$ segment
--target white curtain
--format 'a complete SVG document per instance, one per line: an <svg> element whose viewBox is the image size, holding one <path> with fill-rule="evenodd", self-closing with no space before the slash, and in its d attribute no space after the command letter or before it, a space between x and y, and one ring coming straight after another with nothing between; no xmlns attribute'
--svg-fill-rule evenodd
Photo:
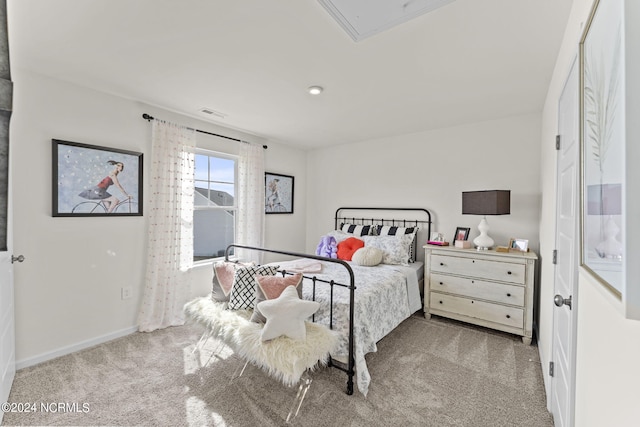
<svg viewBox="0 0 640 427"><path fill-rule="evenodd" d="M236 236L237 244L256 247L262 247L264 243L265 203L265 189L264 148L258 144L242 142L240 147L238 167L238 212ZM261 252L242 250L237 250L236 255L243 260L262 263Z"/></svg>
<svg viewBox="0 0 640 427"><path fill-rule="evenodd" d="M183 306L186 302L190 285L190 268L193 263L193 219L195 130L154 119L152 134L151 173L150 171L148 222L147 259L144 294L138 318L139 330L147 332L184 323Z"/></svg>

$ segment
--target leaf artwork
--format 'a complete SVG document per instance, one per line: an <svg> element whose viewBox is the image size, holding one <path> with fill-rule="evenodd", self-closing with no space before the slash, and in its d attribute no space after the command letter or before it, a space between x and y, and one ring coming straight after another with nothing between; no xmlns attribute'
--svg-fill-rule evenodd
<svg viewBox="0 0 640 427"><path fill-rule="evenodd" d="M603 49L596 55L591 49L585 59L585 84L584 88L586 133L591 146L593 157L602 175L604 169L604 165L612 136L618 103L616 99L619 91L620 73L621 27L618 26L611 55L611 68L607 76L604 57L607 52ZM593 60L594 56L599 60Z"/></svg>

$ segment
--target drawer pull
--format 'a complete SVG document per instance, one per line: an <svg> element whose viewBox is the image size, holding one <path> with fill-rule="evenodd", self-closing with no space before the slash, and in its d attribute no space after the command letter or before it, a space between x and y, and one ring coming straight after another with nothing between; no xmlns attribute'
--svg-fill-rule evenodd
<svg viewBox="0 0 640 427"><path fill-rule="evenodd" d="M511 297L511 294L509 293L507 293L507 297Z"/></svg>
<svg viewBox="0 0 640 427"><path fill-rule="evenodd" d="M508 271L507 274L510 275L513 273L510 271Z"/></svg>
<svg viewBox="0 0 640 427"><path fill-rule="evenodd" d="M443 301L441 300L438 302L441 304L443 304Z"/></svg>
<svg viewBox="0 0 640 427"><path fill-rule="evenodd" d="M444 263L440 262L440 266L444 266Z"/></svg>
<svg viewBox="0 0 640 427"><path fill-rule="evenodd" d="M471 283L474 284L475 282L476 281L472 280Z"/></svg>
<svg viewBox="0 0 640 427"><path fill-rule="evenodd" d="M443 285L443 282L439 282L440 285Z"/></svg>
<svg viewBox="0 0 640 427"><path fill-rule="evenodd" d="M509 319L512 317L510 315L506 315L506 318Z"/></svg>

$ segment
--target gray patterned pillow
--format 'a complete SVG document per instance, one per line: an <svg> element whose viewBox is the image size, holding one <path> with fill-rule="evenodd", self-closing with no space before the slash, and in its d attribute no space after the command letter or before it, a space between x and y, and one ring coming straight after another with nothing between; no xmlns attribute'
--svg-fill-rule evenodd
<svg viewBox="0 0 640 427"><path fill-rule="evenodd" d="M383 252L382 263L384 264L399 265L408 265L410 258L410 249L413 238L412 233L399 236L361 236L365 243L365 247L374 247L379 249Z"/></svg>
<svg viewBox="0 0 640 427"><path fill-rule="evenodd" d="M256 295L256 286L255 275L268 276L274 276L280 266L240 266L235 269L233 285L229 299L228 309L232 310L245 309L253 309Z"/></svg>
<svg viewBox="0 0 640 427"><path fill-rule="evenodd" d="M392 235L396 236L400 236L406 234L410 234L413 236L412 243L410 247L409 256L410 262L414 262L416 258L414 251L414 246L413 242L417 235L418 227L403 227L383 225L376 225L372 230L372 235L383 236Z"/></svg>

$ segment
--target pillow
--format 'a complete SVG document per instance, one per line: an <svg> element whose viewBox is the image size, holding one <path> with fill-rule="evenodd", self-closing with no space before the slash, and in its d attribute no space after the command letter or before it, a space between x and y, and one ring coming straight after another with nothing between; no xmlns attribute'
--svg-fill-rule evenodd
<svg viewBox="0 0 640 427"><path fill-rule="evenodd" d="M228 309L232 310L245 309L254 309L255 293L256 286L255 281L255 275L271 276L275 275L279 267L275 264L270 266L240 266L235 269L233 285L229 299Z"/></svg>
<svg viewBox="0 0 640 427"><path fill-rule="evenodd" d="M343 260L350 261L355 251L365 246L365 242L364 241L354 237L351 237L337 244L337 258Z"/></svg>
<svg viewBox="0 0 640 427"><path fill-rule="evenodd" d="M365 247L374 247L380 249L383 253L382 263L394 265L408 265L410 249L413 239L413 235L392 236L363 236Z"/></svg>
<svg viewBox="0 0 640 427"><path fill-rule="evenodd" d="M233 285L236 263L224 261L220 261L213 264L213 270L212 289L211 296L214 301L223 302L229 301L229 295Z"/></svg>
<svg viewBox="0 0 640 427"><path fill-rule="evenodd" d="M376 225L372 230L372 235L384 236L389 235L393 235L398 236L406 234L410 234L414 236L410 248L409 256L410 262L415 261L414 247L413 242L414 241L418 231L418 227L402 227L383 225Z"/></svg>
<svg viewBox="0 0 640 427"><path fill-rule="evenodd" d="M353 234L359 236L364 236L370 234L371 226L369 225L360 225L356 224L342 223L340 226L340 230L347 233Z"/></svg>
<svg viewBox="0 0 640 427"><path fill-rule="evenodd" d="M298 293L298 297L302 299L302 273L298 273L293 275L288 275L284 277L278 276L269 276L255 275L256 286L255 307L250 320L254 322L264 323L266 320L264 316L261 312L258 306L260 302L267 300L271 300L279 297L286 287L291 286L295 286Z"/></svg>
<svg viewBox="0 0 640 427"><path fill-rule="evenodd" d="M331 258L337 258L337 242L334 236L326 235L321 238L316 250L316 255Z"/></svg>
<svg viewBox="0 0 640 427"><path fill-rule="evenodd" d="M352 260L355 264L363 266L374 266L382 263L383 253L380 249L372 246L367 247L359 248L352 256Z"/></svg>
<svg viewBox="0 0 640 427"><path fill-rule="evenodd" d="M418 227L402 227L383 225L376 225L373 230L373 235L394 235L413 234L418 231Z"/></svg>
<svg viewBox="0 0 640 427"><path fill-rule="evenodd" d="M335 239L337 243L339 243L344 240L345 240L350 237L353 237L353 235L349 233L347 233L341 230L334 230L327 233L326 236L330 236L334 238Z"/></svg>
<svg viewBox="0 0 640 427"><path fill-rule="evenodd" d="M313 301L303 300L298 297L296 290L292 287L288 286L282 292L278 298L260 302L260 309L264 314L266 321L261 333L261 337L262 341L267 341L284 335L292 339L302 341L306 341L306 329L305 320L317 311L320 307L320 303Z"/></svg>

